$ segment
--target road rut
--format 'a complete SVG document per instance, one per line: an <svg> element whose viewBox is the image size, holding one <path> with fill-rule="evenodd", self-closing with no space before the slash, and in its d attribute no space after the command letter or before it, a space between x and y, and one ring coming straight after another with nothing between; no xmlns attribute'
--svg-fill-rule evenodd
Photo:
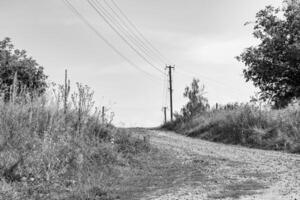
<svg viewBox="0 0 300 200"><path fill-rule="evenodd" d="M167 191L162 191L165 189L158 189L144 195L141 199L146 200L150 199L155 200L184 199L188 200L225 199L258 200L300 200L300 155L279 152L245 148L245 147L215 143L198 139L190 138L170 132L152 130L146 132L150 137L151 144L160 149L166 151L177 160L188 166L196 166L189 168L190 172L181 176L190 176L189 178L177 176L176 179L184 179L184 181L177 185L175 180L174 184L169 186ZM203 167L199 167L199 163L203 163ZM201 172L202 176L196 174Z"/></svg>

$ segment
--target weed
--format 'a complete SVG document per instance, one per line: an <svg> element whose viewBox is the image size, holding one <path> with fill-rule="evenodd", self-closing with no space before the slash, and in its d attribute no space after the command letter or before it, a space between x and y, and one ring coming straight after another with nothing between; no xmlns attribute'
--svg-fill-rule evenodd
<svg viewBox="0 0 300 200"><path fill-rule="evenodd" d="M294 103L284 109L279 110L261 109L260 107L248 104L244 105L237 105L229 109L211 110L197 114L187 121L180 120L180 118L176 119L173 123L169 122L161 127L179 132L188 136L200 138L218 142L233 144L239 144L251 147L263 148L264 149L283 150L294 153L300 153L300 107L298 103Z"/></svg>
<svg viewBox="0 0 300 200"><path fill-rule="evenodd" d="M0 194L10 199L91 199L111 199L116 198L111 193L118 182L122 177L130 166L133 157L150 149L149 143L133 137L125 131L121 131L109 124L102 124L97 111L93 112L94 104L92 91L86 86L78 85L78 91L72 95L72 103L62 99L64 93L62 89L54 90L54 95L48 94L37 97L28 96L26 92L15 95L11 102L0 101Z"/></svg>

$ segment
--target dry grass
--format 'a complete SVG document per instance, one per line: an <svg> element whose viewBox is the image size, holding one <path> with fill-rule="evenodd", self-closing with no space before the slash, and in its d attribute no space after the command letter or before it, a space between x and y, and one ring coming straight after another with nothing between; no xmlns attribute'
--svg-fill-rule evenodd
<svg viewBox="0 0 300 200"><path fill-rule="evenodd" d="M209 195L210 198L215 199L223 199L227 198L234 199L238 199L242 196L252 195L258 193L259 190L262 190L266 188L265 186L255 181L249 180L238 183L230 184L225 186L223 189L223 190L218 193Z"/></svg>
<svg viewBox="0 0 300 200"><path fill-rule="evenodd" d="M64 91L56 90L52 98L49 94L34 98L25 93L21 94L11 102L0 101L0 199L80 199L85 200L90 199L116 199L117 186L120 181L128 177L129 172L140 165L141 171L143 167L140 160L148 155L151 150L149 143L132 136L125 130L120 130L109 124L102 124L99 119L99 112L93 110L92 92L86 87L78 85L78 92L72 95L72 103L68 102L67 113L64 112L62 95Z"/></svg>
<svg viewBox="0 0 300 200"><path fill-rule="evenodd" d="M252 105L241 105L232 109L224 110L212 110L196 115L189 119L184 121L179 118L173 123L169 123L163 126L164 128L171 129L186 135L193 137L198 137L212 141L233 144L237 144L259 148L277 150L283 150L294 153L300 153L300 107L298 103L295 103L284 109L278 110L258 109L260 108Z"/></svg>

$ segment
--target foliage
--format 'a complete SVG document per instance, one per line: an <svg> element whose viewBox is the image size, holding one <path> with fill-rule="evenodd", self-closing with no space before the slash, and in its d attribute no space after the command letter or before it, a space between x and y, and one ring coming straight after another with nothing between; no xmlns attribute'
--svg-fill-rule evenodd
<svg viewBox="0 0 300 200"><path fill-rule="evenodd" d="M200 113L191 118L190 120L172 125L169 124L165 127L174 129L178 132L191 137L196 137L212 141L233 144L238 144L250 147L262 148L263 149L283 150L295 153L300 153L300 109L299 102L295 102L284 109L278 110L273 110L254 105L255 104L233 104L235 107L216 109Z"/></svg>
<svg viewBox="0 0 300 200"><path fill-rule="evenodd" d="M17 85L22 85L26 90L32 94L40 95L44 93L47 86L46 82L47 76L44 74L43 67L38 64L34 59L28 56L25 50L14 49L14 46L9 38L6 38L2 41L0 41L0 91L5 93L5 100L10 100L10 93L13 88L11 88L15 79L18 79ZM22 89L20 88L18 92Z"/></svg>
<svg viewBox="0 0 300 200"><path fill-rule="evenodd" d="M199 86L199 82L201 82L197 79L193 79L191 85L186 87L183 96L189 99L186 105L182 108L181 112L184 119L187 119L191 117L196 113L202 112L208 109L209 107L208 101L207 98L204 97L205 91L204 93L205 88L204 85Z"/></svg>
<svg viewBox="0 0 300 200"><path fill-rule="evenodd" d="M69 103L67 113L64 112L64 102L61 98L65 91L54 89L54 95L47 93L33 98L26 92L18 94L15 102L0 100L0 196L5 199L83 199L116 199L112 193L122 179L128 172L127 168L131 168L132 158L136 156L137 161L139 154L148 152L150 148L149 144L142 140L133 137L124 130L120 130L108 124L102 124L97 111L92 112L93 101L92 96L93 92L86 86L78 85L78 92L73 93L72 103Z"/></svg>
<svg viewBox="0 0 300 200"><path fill-rule="evenodd" d="M300 0L286 0L284 7L275 9L274 7L268 6L257 13L256 18L253 35L256 38L260 40L260 44L256 46L247 48L237 59L242 62L248 67L244 71L244 75L247 81L253 81L254 85L260 89L260 98L264 100L270 100L273 104L274 107L279 108L286 106L292 99L300 97L300 15Z"/></svg>

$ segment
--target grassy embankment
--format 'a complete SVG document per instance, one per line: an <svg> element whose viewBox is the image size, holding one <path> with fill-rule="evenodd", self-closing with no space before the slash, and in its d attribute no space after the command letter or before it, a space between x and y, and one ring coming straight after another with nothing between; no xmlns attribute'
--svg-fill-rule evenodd
<svg viewBox="0 0 300 200"><path fill-rule="evenodd" d="M64 107L63 90L58 90L52 95L45 95L34 98L25 93L13 98L15 100L8 102L1 98L0 105L0 199L24 200L35 199L75 199L86 200L135 199L150 187L152 175L160 162L165 161L160 164L169 166L170 162L165 154L152 147L146 138L132 135L130 130L116 128L109 124L103 124L99 118L99 112L92 111L93 105L92 94L87 87L83 87L79 85L78 92L73 94L65 112Z"/></svg>
<svg viewBox="0 0 300 200"><path fill-rule="evenodd" d="M235 144L257 148L275 150L282 150L293 153L300 153L300 108L299 104L293 104L284 109L278 110L259 109L259 107L251 105L241 105L231 109L212 110L200 113L188 119L184 120L181 118L176 119L173 123L170 122L162 126L162 128L175 131L188 136L204 139L211 141L229 144Z"/></svg>

